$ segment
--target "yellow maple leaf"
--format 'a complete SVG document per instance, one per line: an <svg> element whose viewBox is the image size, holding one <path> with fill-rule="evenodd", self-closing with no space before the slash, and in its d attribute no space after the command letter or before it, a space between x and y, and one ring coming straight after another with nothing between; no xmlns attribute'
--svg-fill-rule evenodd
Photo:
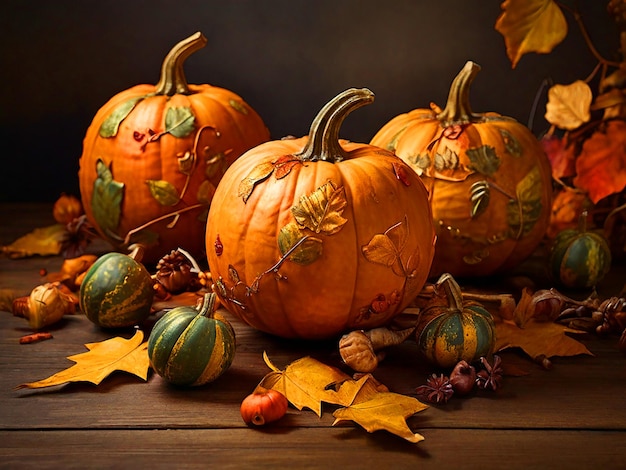
<svg viewBox="0 0 626 470"><path fill-rule="evenodd" d="M504 37L507 54L514 68L523 55L530 52L541 53L549 53L566 37L568 28L566 20L561 9L554 0L506 0L501 4L502 12L496 22L495 29Z"/></svg>
<svg viewBox="0 0 626 470"><path fill-rule="evenodd" d="M36 382L19 384L15 389L30 388L42 388L65 384L71 382L89 382L97 385L114 371L124 371L146 380L149 367L149 359L147 351L147 342L143 342L144 336L142 330L137 330L133 337L127 340L121 337L116 337L97 343L89 343L85 345L89 352L66 357L77 363L72 366L49 377Z"/></svg>
<svg viewBox="0 0 626 470"><path fill-rule="evenodd" d="M566 85L557 84L551 87L548 91L548 101L546 105L545 119L551 124L563 129L572 130L589 121L591 116L590 111L590 107L593 99L593 95L591 89L588 84L581 80L577 80L570 84Z"/></svg>
<svg viewBox="0 0 626 470"><path fill-rule="evenodd" d="M19 238L12 243L2 247L2 252L12 259L22 258L37 255L43 256L58 255L61 251L62 243L67 235L67 230L65 225L61 224L55 224L45 227L37 228Z"/></svg>
<svg viewBox="0 0 626 470"><path fill-rule="evenodd" d="M354 381L350 376L335 368L324 364L310 357L304 357L293 362L281 371L272 364L264 352L264 360L272 371L266 375L257 388L273 388L286 396L290 403L298 409L309 408L321 417L323 402L343 406L332 413L335 418L334 425L340 422L350 420L360 425L369 432L385 430L414 443L419 442L424 439L421 435L412 432L406 422L407 418L429 407L414 398L390 392L382 392L378 390L379 385L369 373Z"/></svg>
<svg viewBox="0 0 626 470"><path fill-rule="evenodd" d="M351 379L348 375L332 367L326 365L310 357L305 357L291 363L282 371L272 364L267 355L264 352L264 360L272 372L266 375L259 386L269 389L274 389L285 395L293 406L300 410L306 407L315 412L318 416L322 416L322 402L333 404L345 404L347 399L340 394L330 384L341 384Z"/></svg>
<svg viewBox="0 0 626 470"><path fill-rule="evenodd" d="M593 355L583 344L565 333L585 333L553 322L545 321L539 321L530 317L521 328L512 320L505 320L496 322L496 342L495 351L500 351L509 348L519 347L534 360L541 356L548 358L556 356L573 356L582 354Z"/></svg>
<svg viewBox="0 0 626 470"><path fill-rule="evenodd" d="M429 407L414 398L390 392L379 392L368 400L358 402L346 407L337 410L332 414L336 418L333 425L346 420L354 421L370 433L379 430L385 430L414 443L424 440L423 436L417 433L413 433L406 423L406 419Z"/></svg>

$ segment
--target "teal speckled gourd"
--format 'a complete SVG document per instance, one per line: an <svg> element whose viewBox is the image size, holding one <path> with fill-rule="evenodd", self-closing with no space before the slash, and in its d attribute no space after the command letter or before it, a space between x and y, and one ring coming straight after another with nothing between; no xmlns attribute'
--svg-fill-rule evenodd
<svg viewBox="0 0 626 470"><path fill-rule="evenodd" d="M148 341L148 353L152 368L169 383L182 386L199 386L213 381L223 374L230 366L234 358L236 346L235 333L231 325L222 315L214 311L217 298L214 293L207 293L204 298L202 305L198 308L186 306L176 307L166 313L155 323Z"/></svg>

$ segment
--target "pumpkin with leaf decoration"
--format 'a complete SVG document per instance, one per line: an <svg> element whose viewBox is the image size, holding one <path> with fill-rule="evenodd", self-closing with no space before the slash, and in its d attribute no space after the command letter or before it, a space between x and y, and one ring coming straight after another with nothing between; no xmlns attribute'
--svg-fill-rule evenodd
<svg viewBox="0 0 626 470"><path fill-rule="evenodd" d="M386 324L403 310L421 290L427 278L433 255L435 238L430 207L425 186L409 166L392 153L371 145L340 140L339 131L344 118L355 109L373 101L374 95L369 89L349 89L333 98L314 119L308 136L267 142L248 151L228 168L215 193L207 221L206 246L209 266L216 291L225 308L254 328L282 337L312 339L329 339L356 328L371 328Z"/></svg>
<svg viewBox="0 0 626 470"><path fill-rule="evenodd" d="M130 244L141 244L145 249L143 262L155 263L163 254L180 247L198 257L204 254L204 234L207 212L215 189L226 168L245 151L269 139L269 132L258 114L236 94L228 90L206 84L200 85L187 84L183 68L184 61L194 52L205 46L206 38L200 33L196 33L174 46L163 62L160 80L156 85L137 85L114 96L97 112L85 135L79 171L80 193L87 218L102 237L123 253Z"/></svg>
<svg viewBox="0 0 626 470"><path fill-rule="evenodd" d="M430 109L418 109L396 116L379 130L370 143L394 152L408 164L421 178L429 192L438 239L431 275L437 276L447 272L457 277L484 276L507 271L517 266L535 250L545 235L550 215L552 184L549 162L539 142L528 128L511 118L492 112L476 114L472 112L469 97L470 85L481 67L469 60L452 83L446 106L442 109L433 104Z"/></svg>

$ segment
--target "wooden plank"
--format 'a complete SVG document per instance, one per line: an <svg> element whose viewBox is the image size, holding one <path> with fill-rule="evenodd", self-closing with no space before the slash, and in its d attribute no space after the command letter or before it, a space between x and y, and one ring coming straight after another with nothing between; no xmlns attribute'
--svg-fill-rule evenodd
<svg viewBox="0 0 626 470"><path fill-rule="evenodd" d="M368 434L358 427L320 429L268 427L262 430L247 429L191 430L169 429L138 431L134 430L84 431L79 430L0 432L0 460L4 468L18 469L29 468L218 468L222 469L273 468L418 468L422 469L463 468L469 469L506 468L510 470L534 468L548 469L609 468L613 469L624 468L624 433L607 431L588 432L572 431L501 431L496 434L492 431L459 429L434 429L424 433L425 440L417 444L411 444L383 432Z"/></svg>
<svg viewBox="0 0 626 470"><path fill-rule="evenodd" d="M18 345L18 337L26 332L23 319L7 315L0 327L0 362L2 366L0 377L0 429L35 429L136 427L140 428L165 427L236 427L242 425L238 405L269 370L262 361L262 351L266 351L277 366L283 367L290 362L306 355L314 356L331 365L341 367L333 342L307 344L279 339L254 331L231 317L237 333L239 347L232 368L217 381L204 387L185 389L170 386L153 373L146 384L137 378L117 373L96 387L89 384L74 384L49 390L12 390L20 383L39 380L71 365L66 356L86 351L83 344L108 338L112 334L99 330L83 316L69 317L67 323L53 331L54 339L29 345ZM614 341L590 340L590 348L598 352L596 356L557 359L552 370L546 371L528 362L530 374L523 377L508 377L501 391L495 393L481 392L469 398L453 400L445 406L434 406L416 416L411 423L419 428L457 427L519 429L626 429L626 370L623 365L624 358L614 347ZM374 374L395 392L411 395L427 376L428 370L417 358L414 344L406 343L395 349ZM312 412L292 413L291 426L329 426L332 407L325 407L329 414L320 420ZM519 357L513 354L504 357L519 361Z"/></svg>

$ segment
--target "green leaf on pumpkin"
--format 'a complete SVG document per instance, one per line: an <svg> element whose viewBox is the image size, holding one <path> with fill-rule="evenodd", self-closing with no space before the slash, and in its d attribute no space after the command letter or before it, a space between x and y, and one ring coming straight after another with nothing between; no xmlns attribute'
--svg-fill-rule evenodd
<svg viewBox="0 0 626 470"><path fill-rule="evenodd" d="M191 108L189 107L169 107L167 110L165 120L165 132L170 134L178 138L184 138L191 134L195 128L195 117Z"/></svg>
<svg viewBox="0 0 626 470"><path fill-rule="evenodd" d="M479 147L467 149L466 154L470 160L472 169L484 175L492 176L496 173L500 166L501 162L500 158L497 155L494 148L488 145L483 145Z"/></svg>
<svg viewBox="0 0 626 470"><path fill-rule="evenodd" d="M91 204L94 218L103 231L108 233L115 234L118 227L121 215L121 205L124 193L124 184L114 180L110 168L99 158L96 163L96 169L97 177L94 182L94 189Z"/></svg>
<svg viewBox="0 0 626 470"><path fill-rule="evenodd" d="M215 193L216 189L215 185L209 180L204 180L198 189L197 194L197 198L200 203L210 204Z"/></svg>
<svg viewBox="0 0 626 470"><path fill-rule="evenodd" d="M507 221L510 228L509 237L517 239L524 236L530 232L542 214L542 194L543 188L540 171L538 167L534 167L518 184L516 188L516 193L517 199L509 202L507 206Z"/></svg>
<svg viewBox="0 0 626 470"><path fill-rule="evenodd" d="M472 219L485 212L489 204L490 198L490 190L489 183L484 180L474 182L470 188L471 214Z"/></svg>
<svg viewBox="0 0 626 470"><path fill-rule="evenodd" d="M244 104L239 101L232 99L229 102L230 106L237 111L245 115L249 114L248 113L248 109L245 106Z"/></svg>
<svg viewBox="0 0 626 470"><path fill-rule="evenodd" d="M309 236L303 241L288 255L288 259L300 265L306 265L310 264L316 260L322 255L323 247L323 243L321 239ZM285 256L305 235L296 223L292 222L281 228L278 238L278 244L281 255Z"/></svg>
<svg viewBox="0 0 626 470"><path fill-rule="evenodd" d="M515 157L520 157L523 152L522 147L518 140L508 131L504 129L498 129L503 139L504 144L506 149L509 154Z"/></svg>
<svg viewBox="0 0 626 470"><path fill-rule="evenodd" d="M172 206L177 204L180 200L179 193L173 185L167 181L163 180L147 180L146 182L153 198L157 200L162 206Z"/></svg>
<svg viewBox="0 0 626 470"><path fill-rule="evenodd" d="M116 137L119 127L121 123L130 113L139 102L145 98L145 96L136 97L121 103L112 112L102 123L99 130L99 135L104 138Z"/></svg>

